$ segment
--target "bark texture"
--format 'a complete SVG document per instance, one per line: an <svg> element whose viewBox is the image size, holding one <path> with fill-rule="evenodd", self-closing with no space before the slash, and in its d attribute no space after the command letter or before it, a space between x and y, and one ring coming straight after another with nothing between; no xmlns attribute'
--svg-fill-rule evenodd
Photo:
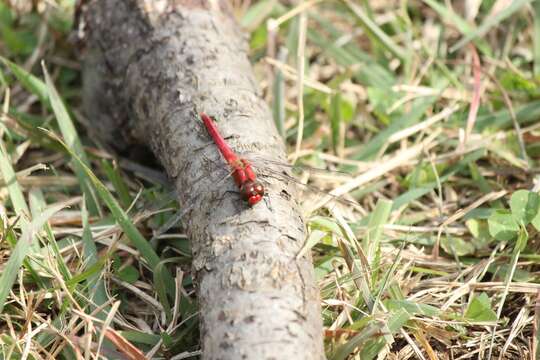
<svg viewBox="0 0 540 360"><path fill-rule="evenodd" d="M215 117L222 133L239 153L260 153L269 158L284 162L284 146L274 126L268 107L262 99L247 56L246 40L222 1L188 1L97 0L89 2L83 10L82 28L86 48L84 58L84 96L87 115L100 139L125 152L132 143L143 143L149 146L164 166L177 189L180 203L196 202L183 221L192 242L193 264L200 306L201 338L204 359L324 359L318 290L309 256L296 259L305 239L305 226L291 187L281 180L260 174L266 186L267 196L252 209L242 201L231 178L220 181L225 173L223 161L198 118L198 113L203 111Z"/></svg>

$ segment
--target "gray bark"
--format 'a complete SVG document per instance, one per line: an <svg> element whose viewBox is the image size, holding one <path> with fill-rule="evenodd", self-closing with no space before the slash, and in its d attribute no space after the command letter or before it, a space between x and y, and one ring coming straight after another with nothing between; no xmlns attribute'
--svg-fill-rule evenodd
<svg viewBox="0 0 540 360"><path fill-rule="evenodd" d="M83 34L86 48L84 58L84 92L85 110L97 136L118 149L127 150L132 143L143 143L149 146L165 168L176 187L181 205L194 200L194 205L183 220L192 244L193 266L200 306L201 340L204 359L324 359L319 297L310 256L295 259L305 240L305 226L291 186L280 179L262 174L267 194L263 200L251 209L241 199L231 177L222 181L224 163L198 118L198 113L203 111L215 117L221 131L233 148L242 153L257 153L278 161L285 160L284 146L275 128L267 105L262 99L248 59L245 39L223 1L169 1L97 0L89 3L83 10Z"/></svg>

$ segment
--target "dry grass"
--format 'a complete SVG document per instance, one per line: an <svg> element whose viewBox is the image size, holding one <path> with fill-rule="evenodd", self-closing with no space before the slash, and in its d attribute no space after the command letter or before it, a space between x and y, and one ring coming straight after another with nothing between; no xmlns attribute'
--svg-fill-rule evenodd
<svg viewBox="0 0 540 360"><path fill-rule="evenodd" d="M300 167L298 177L330 195L304 191L301 198L310 230L304 251L312 251L322 299L328 359L536 359L540 305L538 225L540 218L538 163L540 155L540 2L463 1L450 10L449 4L430 1L353 2L305 1L297 5L269 0L256 2L233 2L238 18L251 35L250 54L279 129L289 145L290 157L300 163L339 172L312 172ZM161 170L108 155L85 135L80 107L81 88L78 62L68 41L72 8L47 2L11 1L11 7L0 3L0 52L5 57L0 66L2 105L0 136L0 358L122 358L197 358L199 354L196 299L191 278L189 242L179 225L160 235L160 231L184 204L176 204ZM52 75L47 80L39 64L42 58ZM56 136L70 145L63 149ZM70 112L65 111L59 96L64 99Z"/></svg>

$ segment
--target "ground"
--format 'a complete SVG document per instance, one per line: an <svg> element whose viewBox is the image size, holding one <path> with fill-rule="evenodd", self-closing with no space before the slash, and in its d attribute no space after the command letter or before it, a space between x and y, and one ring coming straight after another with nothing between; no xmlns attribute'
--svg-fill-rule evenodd
<svg viewBox="0 0 540 360"><path fill-rule="evenodd" d="M311 251L321 292L326 352L329 359L490 359L533 359L538 347L537 325L540 321L538 276L540 215L540 176L540 1L519 0L443 2L433 1L309 1L292 4L283 0L233 1L234 14L249 37L250 55L264 94L272 108L276 125L288 146L291 161L305 166L296 170L297 178L310 186L298 186L310 233L304 251ZM73 30L74 5L69 1L9 1L0 4L0 93L2 97L0 156L0 352L3 359L91 356L100 348L105 359L117 357L106 344L115 343L121 353L173 358L196 358L199 354L197 307L190 271L190 247L180 223L159 234L185 204L177 204L161 167L145 158L110 153L85 131L88 120L82 112L79 52ZM165 274L176 275L181 289L172 303L163 288ZM162 273L152 273L143 263L163 260Z"/></svg>

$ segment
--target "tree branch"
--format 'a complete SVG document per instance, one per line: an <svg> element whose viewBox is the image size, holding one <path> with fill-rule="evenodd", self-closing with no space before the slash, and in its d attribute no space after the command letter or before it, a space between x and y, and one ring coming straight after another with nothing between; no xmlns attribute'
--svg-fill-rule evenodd
<svg viewBox="0 0 540 360"><path fill-rule="evenodd" d="M267 105L262 99L248 59L245 39L232 18L225 1L168 1L98 0L88 3L83 10L83 27L86 50L84 64L84 106L98 137L122 151L129 149L130 144L143 143L149 146L166 169L178 192L180 204L195 201L184 220L192 244L193 266L199 298L203 359L322 359L323 355L319 297L310 257L295 259L305 240L305 228L293 191L286 183L263 177L267 193L263 201L250 209L235 190L233 181L219 181L219 167L226 166L197 117L201 110L216 118L220 130L235 150L242 149L263 154L269 158L285 162L284 146L275 128Z"/></svg>

